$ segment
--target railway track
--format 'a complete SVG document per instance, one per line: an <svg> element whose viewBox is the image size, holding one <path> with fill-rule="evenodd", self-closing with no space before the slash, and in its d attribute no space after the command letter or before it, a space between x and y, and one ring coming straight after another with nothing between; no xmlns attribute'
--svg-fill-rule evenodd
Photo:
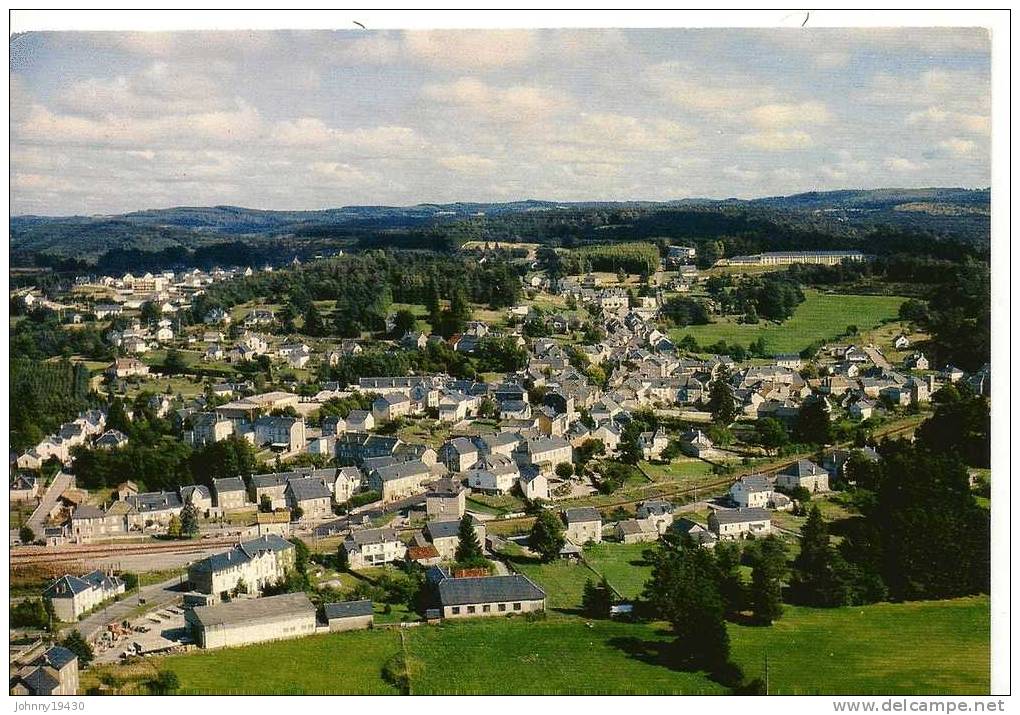
<svg viewBox="0 0 1020 715"><path fill-rule="evenodd" d="M40 547L28 547L13 549L10 554L9 562L11 566L65 562L88 561L94 559L104 559L135 555L150 555L163 553L174 554L200 553L216 547L233 545L237 539L211 539L187 542L149 543L86 545L55 549Z"/></svg>

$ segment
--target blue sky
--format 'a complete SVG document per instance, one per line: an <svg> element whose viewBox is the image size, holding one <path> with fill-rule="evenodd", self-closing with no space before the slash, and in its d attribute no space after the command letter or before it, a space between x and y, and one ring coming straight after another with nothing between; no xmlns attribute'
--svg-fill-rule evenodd
<svg viewBox="0 0 1020 715"><path fill-rule="evenodd" d="M903 29L882 30L779 29L761 30L573 30L401 32L33 33L14 37L11 46L11 188L14 214L96 214L178 205L230 204L272 209L312 209L354 204L405 204L452 201L673 199L687 197L749 197L842 188L990 185L990 42L984 29Z"/></svg>

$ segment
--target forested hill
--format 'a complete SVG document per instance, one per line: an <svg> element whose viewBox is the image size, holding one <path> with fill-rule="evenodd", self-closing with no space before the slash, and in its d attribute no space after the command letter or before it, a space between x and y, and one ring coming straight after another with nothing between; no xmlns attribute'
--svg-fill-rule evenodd
<svg viewBox="0 0 1020 715"><path fill-rule="evenodd" d="M126 266L152 268L184 263L194 264L288 260L346 248L379 247L451 250L470 240L532 242L558 246L655 238L702 241L727 239L754 250L854 246L879 234L908 235L923 242L947 241L984 252L989 242L989 191L945 188L834 191L747 200L686 199L668 202L558 202L531 200L506 203L421 204L407 207L355 206L315 211L270 211L227 206L154 209L113 216L15 216L10 223L12 263L17 266L38 265L71 268L85 266L116 270Z"/></svg>

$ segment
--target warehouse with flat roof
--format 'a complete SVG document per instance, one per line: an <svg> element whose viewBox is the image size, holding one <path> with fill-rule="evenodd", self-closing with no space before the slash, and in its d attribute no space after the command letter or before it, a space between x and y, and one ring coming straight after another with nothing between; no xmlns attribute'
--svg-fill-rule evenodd
<svg viewBox="0 0 1020 715"><path fill-rule="evenodd" d="M314 634L316 630L316 610L305 593L290 593L270 597L238 600L222 604L196 607L184 614L195 641L200 647L209 648L231 647L276 640L301 637Z"/></svg>

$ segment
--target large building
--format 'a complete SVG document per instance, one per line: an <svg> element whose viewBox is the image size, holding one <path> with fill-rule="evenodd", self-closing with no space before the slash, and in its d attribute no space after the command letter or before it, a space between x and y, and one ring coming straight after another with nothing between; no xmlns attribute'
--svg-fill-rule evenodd
<svg viewBox="0 0 1020 715"><path fill-rule="evenodd" d="M838 265L845 261L863 261L868 258L864 253L857 251L794 251L792 252L768 252L750 255L740 255L718 261L718 265L731 265L735 266L748 265L781 265L804 264Z"/></svg>
<svg viewBox="0 0 1020 715"><path fill-rule="evenodd" d="M49 600L52 604L55 616L60 620L66 622L75 622L82 615L88 612L100 604L125 592L125 583L119 578L97 570L80 577L65 575L57 579L43 591L43 597Z"/></svg>
<svg viewBox="0 0 1020 715"><path fill-rule="evenodd" d="M201 647L208 649L243 645L313 635L316 630L316 609L305 594L301 592L254 599L245 599L208 606L199 606L185 612L185 617L196 643Z"/></svg>
<svg viewBox="0 0 1020 715"><path fill-rule="evenodd" d="M274 534L267 534L256 539L241 543L230 550L209 556L189 566L188 576L192 589L202 593L222 596L236 590L240 584L250 592L257 592L283 578L288 570L294 567L296 549L294 544Z"/></svg>
<svg viewBox="0 0 1020 715"><path fill-rule="evenodd" d="M461 618L489 616L502 616L545 610L545 592L526 576L519 574L500 576L468 577L454 578L447 569L437 566L429 568L426 577L432 589L438 613L442 618Z"/></svg>
<svg viewBox="0 0 1020 715"><path fill-rule="evenodd" d="M404 558L407 551L406 545L400 540L396 531L392 529L380 528L382 529L366 529L355 531L346 537L343 546L347 556L349 566L353 569L359 569L393 562Z"/></svg>

